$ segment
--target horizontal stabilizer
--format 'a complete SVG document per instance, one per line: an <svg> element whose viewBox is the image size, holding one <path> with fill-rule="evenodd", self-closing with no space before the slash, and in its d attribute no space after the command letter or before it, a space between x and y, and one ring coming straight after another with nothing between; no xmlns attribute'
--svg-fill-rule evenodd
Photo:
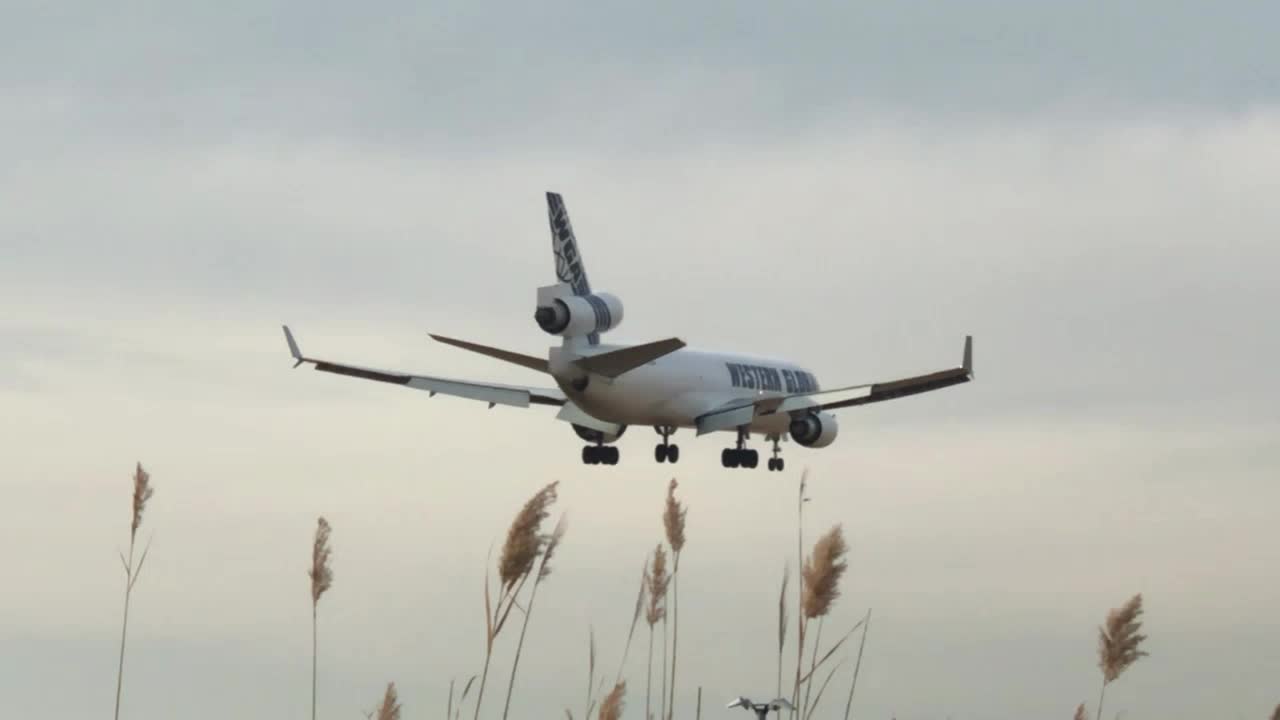
<svg viewBox="0 0 1280 720"><path fill-rule="evenodd" d="M470 342L438 335L430 334L431 338L442 343L532 369L544 373L549 373L548 361L545 359Z"/></svg>
<svg viewBox="0 0 1280 720"><path fill-rule="evenodd" d="M611 378L615 378L629 371L683 348L686 344L676 337L583 357L575 361L576 365L584 370Z"/></svg>

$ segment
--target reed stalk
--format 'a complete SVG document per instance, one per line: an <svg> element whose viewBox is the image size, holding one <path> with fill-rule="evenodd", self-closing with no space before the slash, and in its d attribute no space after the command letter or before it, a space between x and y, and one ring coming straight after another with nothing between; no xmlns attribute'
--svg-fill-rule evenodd
<svg viewBox="0 0 1280 720"><path fill-rule="evenodd" d="M150 476L138 462L133 476L132 511L129 550L127 559L120 553L123 568L126 575L126 579L118 669L114 716L118 720L121 700L124 662L131 594L140 574L150 547L150 542L145 548L135 568L134 562L135 554L136 535L141 523L146 504L155 491L150 484Z"/></svg>

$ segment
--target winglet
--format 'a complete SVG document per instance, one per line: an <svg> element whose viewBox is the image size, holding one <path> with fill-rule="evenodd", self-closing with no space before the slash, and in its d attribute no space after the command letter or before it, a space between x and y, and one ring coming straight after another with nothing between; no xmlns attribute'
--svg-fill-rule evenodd
<svg viewBox="0 0 1280 720"><path fill-rule="evenodd" d="M963 362L962 366L971 379L973 376L973 340L972 336L966 336L963 355Z"/></svg>
<svg viewBox="0 0 1280 720"><path fill-rule="evenodd" d="M296 368L304 362L304 359L290 329L286 324L282 326L290 352L295 360L294 368Z"/></svg>

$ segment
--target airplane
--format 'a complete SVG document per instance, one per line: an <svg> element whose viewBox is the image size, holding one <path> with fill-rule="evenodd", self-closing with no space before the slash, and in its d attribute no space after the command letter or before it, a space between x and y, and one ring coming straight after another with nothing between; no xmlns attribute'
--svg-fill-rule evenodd
<svg viewBox="0 0 1280 720"><path fill-rule="evenodd" d="M823 389L814 373L795 363L733 354L694 351L676 337L635 345L601 344L601 335L617 328L623 319L623 304L616 296L592 289L563 198L555 192L546 193L557 283L537 289L533 318L540 330L561 340L544 358L430 333L435 341L546 374L555 387L513 386L362 367L303 355L289 326L282 326L295 368L307 362L319 371L399 385L438 394L513 407L549 406L558 408L556 419L567 422L585 443L580 458L587 465L617 465L620 455L616 443L630 426L652 426L661 437L653 452L656 462L678 463L681 448L669 440L678 429L693 429L696 435L733 432L737 440L720 454L724 468L757 468L760 454L746 445L756 435L773 445L768 470L783 471L780 443L785 437L806 448L828 448L840 432L835 410L904 397L968 382L973 379L972 336L965 337L961 366L901 379Z"/></svg>

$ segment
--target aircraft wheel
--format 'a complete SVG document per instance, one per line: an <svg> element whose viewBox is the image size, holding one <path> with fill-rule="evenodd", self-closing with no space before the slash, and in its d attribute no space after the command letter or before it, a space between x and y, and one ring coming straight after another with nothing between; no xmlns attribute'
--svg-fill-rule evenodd
<svg viewBox="0 0 1280 720"><path fill-rule="evenodd" d="M668 462L673 464L678 462L679 458L679 447L676 445L669 445L667 452Z"/></svg>
<svg viewBox="0 0 1280 720"><path fill-rule="evenodd" d="M599 463L596 455L594 446L584 446L582 450L582 461L584 464L591 465Z"/></svg>
<svg viewBox="0 0 1280 720"><path fill-rule="evenodd" d="M747 450L743 452L744 456L742 466L753 469L757 467L759 456L758 451L754 450Z"/></svg>
<svg viewBox="0 0 1280 720"><path fill-rule="evenodd" d="M620 452L618 447L614 446L605 446L600 448L604 457L602 459L606 465L617 465L620 458Z"/></svg>
<svg viewBox="0 0 1280 720"><path fill-rule="evenodd" d="M780 472L784 470L785 466L785 462L783 458L780 457L776 459L776 469Z"/></svg>
<svg viewBox="0 0 1280 720"><path fill-rule="evenodd" d="M670 452L667 445L663 444L656 445L654 454L656 462L661 463L666 462Z"/></svg>
<svg viewBox="0 0 1280 720"><path fill-rule="evenodd" d="M776 466L777 458L770 458L767 462L767 469L771 472L776 470Z"/></svg>
<svg viewBox="0 0 1280 720"><path fill-rule="evenodd" d="M735 468L739 465L737 454L735 450L731 448L727 448L722 451L722 466L726 468Z"/></svg>

